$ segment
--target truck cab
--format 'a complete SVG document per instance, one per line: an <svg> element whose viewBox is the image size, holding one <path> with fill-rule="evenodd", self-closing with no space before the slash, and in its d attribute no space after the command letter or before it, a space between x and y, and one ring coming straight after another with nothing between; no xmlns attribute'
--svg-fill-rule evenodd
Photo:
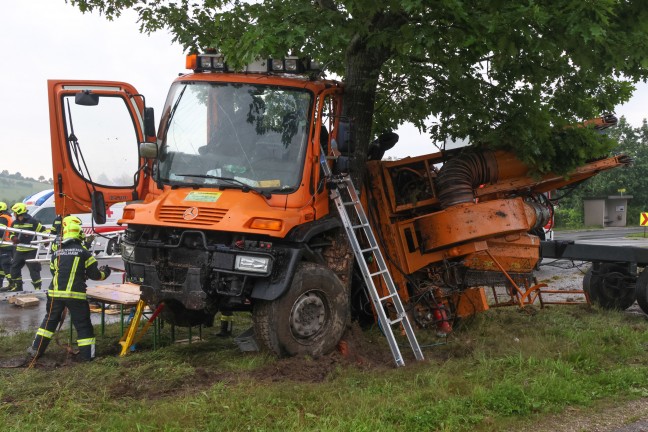
<svg viewBox="0 0 648 432"><path fill-rule="evenodd" d="M151 125L152 113L134 87L126 83L83 81L48 81L56 205L58 214L78 213L81 207L91 208L98 219L108 205L127 200L120 223L127 226L121 247L128 280L141 286L141 297L152 307L164 302L164 318L178 325L211 324L217 311L252 310L257 339L276 354L321 354L334 349L349 319L349 264L335 273L326 263L331 260L343 234L338 219L330 214L328 198L320 163L333 142L342 142L341 105L342 87L338 82L320 79L308 62L294 58L256 62L243 71L230 72L217 55L188 56L188 67L195 71L177 78L170 88L156 135Z"/></svg>

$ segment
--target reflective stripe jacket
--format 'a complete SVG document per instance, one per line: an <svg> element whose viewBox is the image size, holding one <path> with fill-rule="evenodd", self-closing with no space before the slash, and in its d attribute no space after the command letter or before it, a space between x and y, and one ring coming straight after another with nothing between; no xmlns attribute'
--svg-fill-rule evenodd
<svg viewBox="0 0 648 432"><path fill-rule="evenodd" d="M47 229L41 225L40 222L27 213L25 213L21 222L18 219L14 220L11 227L13 228L37 232L43 232ZM18 239L18 243L23 244L29 244L33 240L35 236L26 234L11 233L12 240L16 235ZM21 252L34 250L35 248L18 247L17 245L16 250Z"/></svg>
<svg viewBox="0 0 648 432"><path fill-rule="evenodd" d="M0 240L6 242L10 242L10 232L4 230L3 227L10 227L12 222L12 218L8 214L4 213L0 213ZM4 247L6 248L10 248L13 246L10 244L0 244L0 248Z"/></svg>
<svg viewBox="0 0 648 432"><path fill-rule="evenodd" d="M86 300L86 279L89 278L95 280L104 280L107 276L99 270L97 261L91 252L84 248L79 240L69 239L62 243L61 247L53 253L51 260L50 267L53 273L53 285L48 292L48 295L53 298L64 298Z"/></svg>

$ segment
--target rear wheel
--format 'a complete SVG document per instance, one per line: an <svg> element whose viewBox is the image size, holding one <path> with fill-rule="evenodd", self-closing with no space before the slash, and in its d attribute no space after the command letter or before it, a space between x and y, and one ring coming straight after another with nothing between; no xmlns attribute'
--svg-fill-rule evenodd
<svg viewBox="0 0 648 432"><path fill-rule="evenodd" d="M317 263L304 262L298 265L290 288L278 299L271 301L256 301L253 312L254 329L257 339L269 350L280 356L309 355L315 357L327 354L335 348L344 333L350 317L349 294L335 274L329 269Z"/></svg>
<svg viewBox="0 0 648 432"><path fill-rule="evenodd" d="M583 289L588 293L591 302L595 303L606 309L624 310L631 306L635 300L635 279L624 265L609 263L603 263L599 265L598 272L594 272L593 267L588 271L583 280Z"/></svg>
<svg viewBox="0 0 648 432"><path fill-rule="evenodd" d="M635 289L636 299L638 304L644 313L648 314L648 270L644 269L639 276L636 283Z"/></svg>

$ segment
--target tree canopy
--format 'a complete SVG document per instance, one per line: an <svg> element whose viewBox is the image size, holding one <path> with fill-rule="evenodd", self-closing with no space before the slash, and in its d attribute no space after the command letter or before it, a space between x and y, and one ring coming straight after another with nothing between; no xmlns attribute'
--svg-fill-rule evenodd
<svg viewBox="0 0 648 432"><path fill-rule="evenodd" d="M282 56L288 53L317 59L346 83L345 112L353 121L352 128L358 148L356 156L363 156L372 137L409 120L435 142L467 137L474 145L510 150L540 172L553 171L564 173L592 158L604 155L614 145L609 139L586 128L574 128L566 126L613 111L614 107L630 98L634 83L648 78L648 11L643 0L313 0L202 0L69 0L83 12L97 10L111 19L127 8L137 11L142 32L166 29L189 51L217 48L231 65L240 65L260 56Z"/></svg>

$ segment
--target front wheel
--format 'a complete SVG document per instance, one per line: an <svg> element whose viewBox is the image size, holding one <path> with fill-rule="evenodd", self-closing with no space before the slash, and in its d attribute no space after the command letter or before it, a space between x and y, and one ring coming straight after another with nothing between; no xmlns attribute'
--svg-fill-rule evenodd
<svg viewBox="0 0 648 432"><path fill-rule="evenodd" d="M349 294L333 271L319 264L304 262L298 265L290 288L278 299L271 301L256 301L253 312L254 328L257 339L269 350L280 356L308 355L318 357L329 353L335 348L342 336L350 319L350 305Z"/></svg>

